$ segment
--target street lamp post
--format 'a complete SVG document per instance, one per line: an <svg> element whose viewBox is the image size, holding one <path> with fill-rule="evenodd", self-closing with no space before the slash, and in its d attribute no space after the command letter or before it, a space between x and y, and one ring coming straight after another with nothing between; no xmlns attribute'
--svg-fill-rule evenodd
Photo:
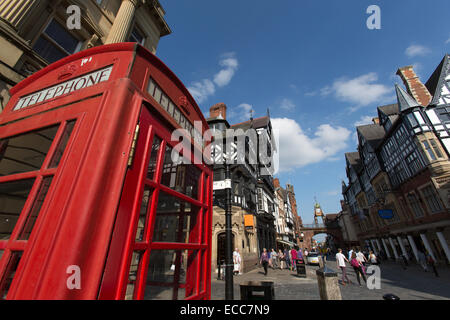
<svg viewBox="0 0 450 320"><path fill-rule="evenodd" d="M225 218L226 227L225 225L226 233L226 253L225 262L226 266L225 277L225 300L234 300L233 269L232 252L232 218L231 195L231 181L230 164L225 162L225 175L226 203Z"/></svg>

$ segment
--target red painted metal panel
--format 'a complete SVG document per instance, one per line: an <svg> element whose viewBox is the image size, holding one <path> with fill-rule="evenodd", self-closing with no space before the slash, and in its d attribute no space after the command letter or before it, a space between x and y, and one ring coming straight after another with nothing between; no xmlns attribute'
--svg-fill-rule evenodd
<svg viewBox="0 0 450 320"><path fill-rule="evenodd" d="M150 75L179 107L190 122L201 121L206 131L207 124L194 100L178 78L158 59L142 47L127 43L93 48L65 58L36 73L12 89L12 97L0 118L0 139L6 138L52 125L60 126L40 170L0 177L0 183L32 178L36 179L10 239L0 241L0 248L6 250L0 261L0 280L12 251L24 252L7 295L7 299L124 299L131 259L134 250L146 251L140 263L148 264L151 250L199 250L195 262L191 266L199 275L191 277L179 288L193 288L191 298L210 298L210 260L211 256L212 174L211 168L204 164L196 166L208 177L206 186L203 177L199 188L202 195L199 199L193 199L160 184L163 158L163 152L159 155L155 181L145 179L153 138L156 134L163 139L161 149L165 150L165 143L176 144L170 140L170 132L179 126L149 94L145 92ZM207 232L206 243L151 243L151 237L159 190L200 207L200 217L190 235L199 240L203 232ZM40 183L46 175L54 177L28 241L18 240L18 234L37 194ZM136 244L134 240L144 185L154 189L145 236L145 241ZM63 133L65 122L77 120L57 169L47 167ZM81 289L70 289L67 284L71 266L77 266L81 272ZM132 167L127 167L136 126L139 121L141 129ZM142 298L146 270L141 270L137 289L138 297ZM206 292L199 292L200 275L205 276ZM210 190L203 196L205 187Z"/></svg>

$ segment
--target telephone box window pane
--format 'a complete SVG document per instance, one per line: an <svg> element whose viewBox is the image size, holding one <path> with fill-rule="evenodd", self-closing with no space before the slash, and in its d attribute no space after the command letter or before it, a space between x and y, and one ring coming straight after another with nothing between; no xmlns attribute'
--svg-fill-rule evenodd
<svg viewBox="0 0 450 320"><path fill-rule="evenodd" d="M196 283L195 279L197 275L196 265L197 261L198 251L188 250L152 250L149 261L147 281L144 296L144 300L181 300L193 294Z"/></svg>
<svg viewBox="0 0 450 320"><path fill-rule="evenodd" d="M142 255L142 252L138 251L133 252L128 279L128 281L126 291L125 300L132 300L134 297L134 293L136 285L137 275Z"/></svg>
<svg viewBox="0 0 450 320"><path fill-rule="evenodd" d="M3 256L4 250L0 250L0 261L2 257Z"/></svg>
<svg viewBox="0 0 450 320"><path fill-rule="evenodd" d="M169 100L167 96L164 94L162 94L161 101L161 103L160 103L162 107L166 110L168 109Z"/></svg>
<svg viewBox="0 0 450 320"><path fill-rule="evenodd" d="M179 123L180 121L180 111L178 110L179 109L175 107L174 113L173 116L176 122Z"/></svg>
<svg viewBox="0 0 450 320"><path fill-rule="evenodd" d="M198 188L201 172L194 164L183 164L181 156L169 146L167 146L165 153L162 178L161 183L166 186L176 191L184 194L195 199L198 197ZM184 158L184 162L188 162Z"/></svg>
<svg viewBox="0 0 450 320"><path fill-rule="evenodd" d="M55 152L52 160L49 166L49 168L54 168L58 167L59 164L64 153L64 151L66 147L75 125L76 122L77 121L73 120L68 122L65 128L61 138Z"/></svg>
<svg viewBox="0 0 450 320"><path fill-rule="evenodd" d="M154 141L152 147L151 154L149 162L149 164L147 172L147 177L148 179L153 180L156 169L157 161L161 145L162 140L159 137L155 136Z"/></svg>
<svg viewBox="0 0 450 320"><path fill-rule="evenodd" d="M45 199L51 184L53 176L44 178L32 207L31 211L28 216L23 228L19 236L18 240L28 240L35 224L37 219L43 203Z"/></svg>
<svg viewBox="0 0 450 320"><path fill-rule="evenodd" d="M154 96L155 86L155 82L151 79L149 80L148 93L152 96Z"/></svg>
<svg viewBox="0 0 450 320"><path fill-rule="evenodd" d="M4 176L32 171L40 170L43 163L53 141L58 129L58 126L54 126L47 128L13 137L0 140L0 176Z"/></svg>
<svg viewBox="0 0 450 320"><path fill-rule="evenodd" d="M169 101L168 109L167 110L170 115L173 116L173 114L175 107L173 103Z"/></svg>
<svg viewBox="0 0 450 320"><path fill-rule="evenodd" d="M145 187L144 191L143 196L138 224L135 241L136 240L138 242L142 241L144 236L144 232L147 218L147 211L152 199L151 199L153 192L149 187Z"/></svg>
<svg viewBox="0 0 450 320"><path fill-rule="evenodd" d="M158 202L153 234L153 242L187 243L196 241L196 238L190 239L190 234L196 227L199 210L199 208L187 202L163 192L160 192Z"/></svg>
<svg viewBox="0 0 450 320"><path fill-rule="evenodd" d="M154 98L159 104L160 102L162 93L160 88L158 87L156 87L155 90Z"/></svg>
<svg viewBox="0 0 450 320"><path fill-rule="evenodd" d="M4 276L0 284L0 299L2 300L6 300L10 287L15 275L18 266L20 262L20 260L22 256L22 252L14 252L12 254L9 262L4 273Z"/></svg>
<svg viewBox="0 0 450 320"><path fill-rule="evenodd" d="M179 123L182 128L185 129L186 127L186 117L185 119L184 115L181 114Z"/></svg>
<svg viewBox="0 0 450 320"><path fill-rule="evenodd" d="M22 180L4 183L0 184L0 240L8 240L11 235L30 192L34 183L35 179L30 179L26 180Z"/></svg>

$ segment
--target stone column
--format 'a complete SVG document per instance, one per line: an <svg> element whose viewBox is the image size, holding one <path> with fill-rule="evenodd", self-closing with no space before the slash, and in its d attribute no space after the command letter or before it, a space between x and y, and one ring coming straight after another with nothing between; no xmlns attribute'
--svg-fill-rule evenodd
<svg viewBox="0 0 450 320"><path fill-rule="evenodd" d="M443 236L442 232L436 232L437 236L444 251L449 262L450 262L450 251L448 245L444 236Z"/></svg>
<svg viewBox="0 0 450 320"><path fill-rule="evenodd" d="M126 42L127 38L132 26L135 13L139 0L123 0L119 10L117 14L112 27L109 33L105 44L110 44L115 43Z"/></svg>
<svg viewBox="0 0 450 320"><path fill-rule="evenodd" d="M437 261L432 250L427 238L425 234L420 234L420 238L421 237L426 249L430 255L431 255L435 262L436 261Z"/></svg>
<svg viewBox="0 0 450 320"><path fill-rule="evenodd" d="M419 262L418 253L418 251L415 243L413 238L411 237L413 236L408 235L407 237L412 249L417 262Z"/></svg>
<svg viewBox="0 0 450 320"><path fill-rule="evenodd" d="M385 250L385 252L389 260L391 257L391 256L387 246L384 238L381 239Z"/></svg>
<svg viewBox="0 0 450 320"><path fill-rule="evenodd" d="M393 251L395 258L395 259L399 259L399 257L394 243L391 237L389 237L389 242L393 250Z"/></svg>
<svg viewBox="0 0 450 320"><path fill-rule="evenodd" d="M400 236L397 236L397 241L399 242L403 255L407 258L405 259L410 260L410 258L407 252L406 253L406 249L404 245L403 240Z"/></svg>
<svg viewBox="0 0 450 320"><path fill-rule="evenodd" d="M4 20L10 24L16 31L19 30L26 20L28 16L36 4L37 4L37 0L4 0L0 2L0 18Z"/></svg>

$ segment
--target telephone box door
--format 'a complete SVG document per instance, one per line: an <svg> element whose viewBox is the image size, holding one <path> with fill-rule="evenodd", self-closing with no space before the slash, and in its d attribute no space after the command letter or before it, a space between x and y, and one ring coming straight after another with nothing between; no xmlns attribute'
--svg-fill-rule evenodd
<svg viewBox="0 0 450 320"><path fill-rule="evenodd" d="M209 265L210 249L209 243L210 231L207 227L209 220L209 206L211 194L211 170L198 160L194 161L193 156L190 151L193 146L180 150L179 143L171 141L172 132L157 118L149 110L150 106L143 105L139 122L136 127L134 147L134 152L126 178L120 203L112 241L99 298L110 299L138 299L159 300L209 299L210 292Z"/></svg>

